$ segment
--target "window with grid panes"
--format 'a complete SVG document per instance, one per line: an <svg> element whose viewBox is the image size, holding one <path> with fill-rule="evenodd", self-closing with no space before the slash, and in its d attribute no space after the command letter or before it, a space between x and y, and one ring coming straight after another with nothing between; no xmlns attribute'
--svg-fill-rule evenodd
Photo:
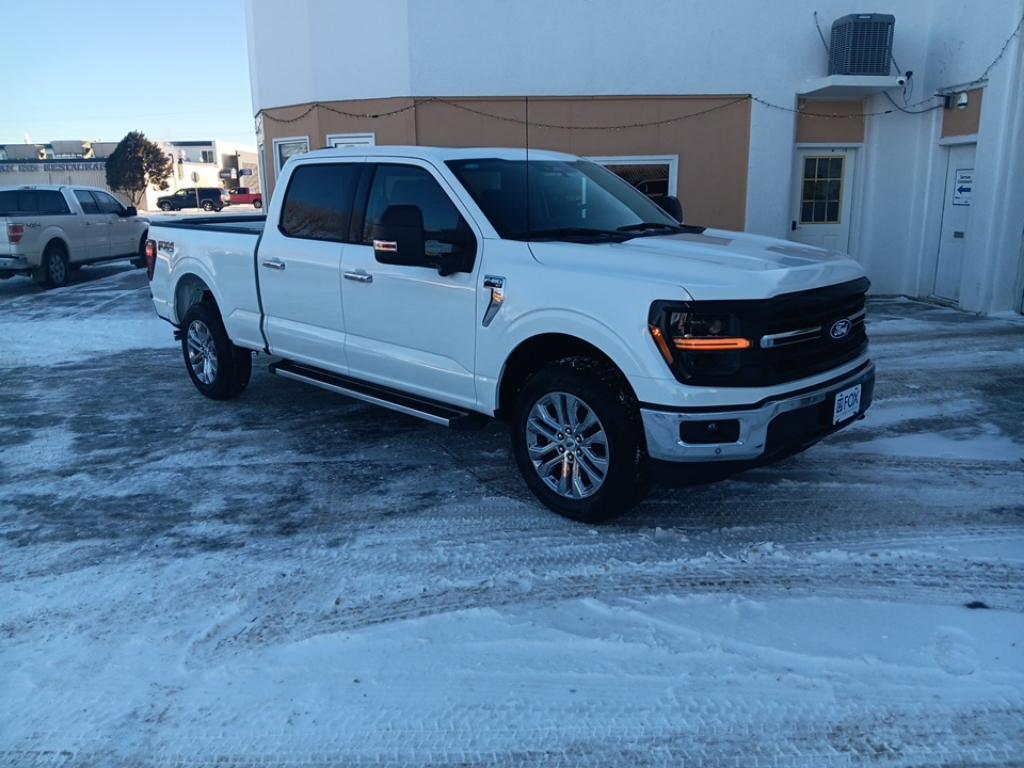
<svg viewBox="0 0 1024 768"><path fill-rule="evenodd" d="M821 223L840 223L843 165L844 157L805 157L804 162L800 215L800 224Z"/></svg>

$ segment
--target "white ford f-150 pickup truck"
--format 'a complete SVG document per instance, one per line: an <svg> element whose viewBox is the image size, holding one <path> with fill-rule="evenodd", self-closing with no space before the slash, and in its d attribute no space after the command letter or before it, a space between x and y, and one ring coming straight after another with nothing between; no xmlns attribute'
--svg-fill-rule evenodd
<svg viewBox="0 0 1024 768"><path fill-rule="evenodd" d="M713 463L738 469L792 455L863 415L872 400L874 377L865 330L866 279L860 264L841 254L767 237L680 224L676 199L657 204L602 166L567 154L505 149L453 149L394 146L313 151L287 162L266 215L153 224L146 251L155 311L177 328L188 373L201 393L216 400L240 395L250 378L253 351L272 355L271 372L455 428L480 427L491 417L510 422L514 457L529 487L550 509L576 520L596 523L628 508L644 495L654 468Z"/></svg>
<svg viewBox="0 0 1024 768"><path fill-rule="evenodd" d="M63 286L70 271L84 264L129 258L141 266L149 221L139 216L135 207L126 207L104 190L93 187L57 185L37 185L14 187L0 187L0 279L29 274L39 283L51 287Z"/></svg>

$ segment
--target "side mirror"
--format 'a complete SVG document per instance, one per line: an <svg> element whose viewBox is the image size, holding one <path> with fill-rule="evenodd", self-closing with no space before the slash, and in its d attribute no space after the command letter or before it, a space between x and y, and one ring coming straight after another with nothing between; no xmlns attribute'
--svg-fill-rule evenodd
<svg viewBox="0 0 1024 768"><path fill-rule="evenodd" d="M125 210L123 215L126 217L134 217L138 215L138 209L134 206L128 206Z"/></svg>
<svg viewBox="0 0 1024 768"><path fill-rule="evenodd" d="M371 236L376 260L382 263L412 266L427 266L425 255L425 239L422 213L419 207L414 205L391 205L385 211L380 221L371 228Z"/></svg>
<svg viewBox="0 0 1024 768"><path fill-rule="evenodd" d="M683 211L681 203L678 198L674 196L667 195L662 197L653 198L654 202L667 213L680 223L683 223Z"/></svg>

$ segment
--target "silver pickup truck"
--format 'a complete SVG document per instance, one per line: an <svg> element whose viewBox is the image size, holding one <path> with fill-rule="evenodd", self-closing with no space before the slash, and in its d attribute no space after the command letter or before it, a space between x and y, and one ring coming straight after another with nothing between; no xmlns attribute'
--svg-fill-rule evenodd
<svg viewBox="0 0 1024 768"><path fill-rule="evenodd" d="M149 221L141 217L133 206L126 207L106 191L92 187L57 185L37 185L14 187L0 187L0 279L27 274L48 288L64 285L70 271L84 264L117 259L132 259L136 265L144 265L144 253Z"/></svg>

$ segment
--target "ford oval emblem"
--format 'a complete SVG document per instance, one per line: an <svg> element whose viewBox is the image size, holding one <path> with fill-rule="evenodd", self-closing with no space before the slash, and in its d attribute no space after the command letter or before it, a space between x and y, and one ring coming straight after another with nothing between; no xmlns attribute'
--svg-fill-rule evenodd
<svg viewBox="0 0 1024 768"><path fill-rule="evenodd" d="M830 329L830 336L835 340L841 340L848 336L853 325L849 319L844 318L833 323Z"/></svg>

